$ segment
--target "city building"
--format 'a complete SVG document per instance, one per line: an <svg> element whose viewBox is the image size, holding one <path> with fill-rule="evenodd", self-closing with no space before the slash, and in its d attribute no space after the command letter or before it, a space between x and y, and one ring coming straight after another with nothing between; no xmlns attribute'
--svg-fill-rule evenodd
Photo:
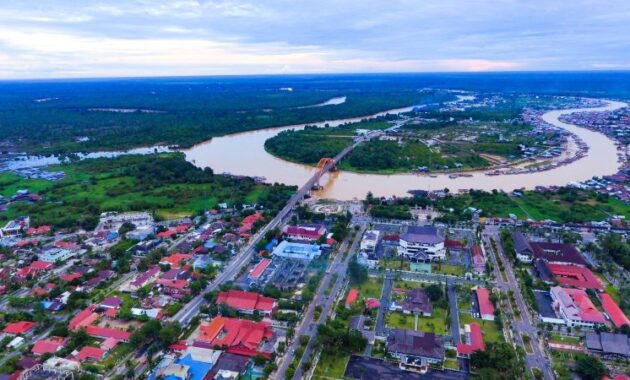
<svg viewBox="0 0 630 380"><path fill-rule="evenodd" d="M574 265L555 264L545 263L549 271L558 283L563 286L574 287L581 289L591 289L599 291L603 291L604 287L602 283L588 268Z"/></svg>
<svg viewBox="0 0 630 380"><path fill-rule="evenodd" d="M311 260L321 255L321 250L319 245L313 244L308 244L289 242L285 240L280 243L276 247L273 251L273 255L276 256L290 259Z"/></svg>
<svg viewBox="0 0 630 380"><path fill-rule="evenodd" d="M283 232L288 238L292 240L311 241L317 241L326 234L326 227L321 224L309 224L307 225L302 225L292 226L288 225L284 227Z"/></svg>
<svg viewBox="0 0 630 380"><path fill-rule="evenodd" d="M30 217L26 216L22 216L10 221L2 228L0 228L0 238L19 236L30 227Z"/></svg>
<svg viewBox="0 0 630 380"><path fill-rule="evenodd" d="M472 263L472 267L474 274L481 275L485 273L486 265L486 260L482 250L481 246L476 244L471 247Z"/></svg>
<svg viewBox="0 0 630 380"><path fill-rule="evenodd" d="M444 243L444 237L439 233L438 229L432 226L408 226L406 232L401 234L399 243L398 254L417 261L429 260L434 261L444 260L446 256L446 251Z"/></svg>
<svg viewBox="0 0 630 380"><path fill-rule="evenodd" d="M38 256L41 261L52 263L59 262L63 262L70 258L74 257L79 252L62 248L52 248L45 251Z"/></svg>
<svg viewBox="0 0 630 380"><path fill-rule="evenodd" d="M364 233L360 245L360 250L366 253L374 253L375 250L380 240L381 232L377 230L369 230Z"/></svg>
<svg viewBox="0 0 630 380"><path fill-rule="evenodd" d="M445 350L442 341L439 336L432 333L398 329L392 329L387 338L386 344L388 353L399 360L401 367L414 368L425 367L431 364L441 363L444 359Z"/></svg>
<svg viewBox="0 0 630 380"><path fill-rule="evenodd" d="M550 294L553 301L553 306L567 326L580 326L593 327L598 324L605 324L606 320L599 310L594 305L585 291L580 289L564 288L556 286L550 288Z"/></svg>
<svg viewBox="0 0 630 380"><path fill-rule="evenodd" d="M216 300L216 304L219 305L224 304L231 308L235 309L240 312L246 314L252 314L257 311L264 316L271 316L275 311L277 307L276 299L263 296L257 293L237 290L227 290L229 291L219 293Z"/></svg>
<svg viewBox="0 0 630 380"><path fill-rule="evenodd" d="M574 245L561 243L535 242L531 242L530 245L534 253L534 257L545 260L546 262L560 264L572 264L586 266L587 262L579 251Z"/></svg>
<svg viewBox="0 0 630 380"><path fill-rule="evenodd" d="M532 263L534 255L534 251L529 242L527 238L523 233L519 232L512 232L513 245L516 256L519 261L526 263Z"/></svg>

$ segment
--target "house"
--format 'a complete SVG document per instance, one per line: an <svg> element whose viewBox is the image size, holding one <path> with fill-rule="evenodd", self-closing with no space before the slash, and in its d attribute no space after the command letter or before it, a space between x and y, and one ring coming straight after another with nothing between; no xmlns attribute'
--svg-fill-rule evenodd
<svg viewBox="0 0 630 380"><path fill-rule="evenodd" d="M457 351L459 355L467 357L471 355L474 351L485 351L485 345L483 340L483 336L481 328L479 324L475 322L465 325L466 343L457 343Z"/></svg>
<svg viewBox="0 0 630 380"><path fill-rule="evenodd" d="M180 268L186 265L193 258L192 254L175 253L169 256L164 257L159 261L160 265L168 265L172 268Z"/></svg>
<svg viewBox="0 0 630 380"><path fill-rule="evenodd" d="M269 353L260 352L261 346L267 341L271 340L274 335L270 322L257 322L219 316L213 319L209 324L199 326L199 333L193 345L200 347L207 345L211 348L218 347L225 348L227 352L251 357L261 353L263 356L270 357Z"/></svg>
<svg viewBox="0 0 630 380"><path fill-rule="evenodd" d="M491 321L495 319L495 308L494 304L490 301L490 291L485 288L477 288L475 292L477 300L479 311L479 317L484 320L488 320Z"/></svg>
<svg viewBox="0 0 630 380"><path fill-rule="evenodd" d="M534 251L529 242L527 238L523 233L519 232L512 232L513 245L516 256L519 261L526 263L532 263L534 255Z"/></svg>
<svg viewBox="0 0 630 380"><path fill-rule="evenodd" d="M99 307L107 309L118 309L122 306L123 302L121 298L113 296L112 296L105 298L99 305Z"/></svg>
<svg viewBox="0 0 630 380"><path fill-rule="evenodd" d="M472 263L473 272L476 274L481 275L485 273L486 265L486 260L482 249L480 245L475 244L471 247Z"/></svg>
<svg viewBox="0 0 630 380"><path fill-rule="evenodd" d="M392 329L388 335L386 343L388 353L399 360L401 367L422 367L442 362L444 359L445 350L442 341L439 336L432 333L398 329Z"/></svg>
<svg viewBox="0 0 630 380"><path fill-rule="evenodd" d="M277 307L276 299L263 296L257 293L235 290L230 290L226 292L220 292L217 297L216 304L218 305L225 304L229 307L235 309L244 314L252 314L256 311L264 316L271 316L275 311Z"/></svg>
<svg viewBox="0 0 630 380"><path fill-rule="evenodd" d="M18 322L8 323L2 331L3 333L13 335L23 335L28 333L35 328L36 324L34 322L26 321L20 321Z"/></svg>
<svg viewBox="0 0 630 380"><path fill-rule="evenodd" d="M159 266L151 266L146 271L141 273L136 276L134 280L129 283L125 290L130 291L136 291L141 288L155 281L159 276L161 272Z"/></svg>
<svg viewBox="0 0 630 380"><path fill-rule="evenodd" d="M292 226L288 225L283 228L283 233L287 235L287 238L294 240L318 241L320 238L326 234L326 227L321 224L310 224L306 225L302 225Z"/></svg>
<svg viewBox="0 0 630 380"><path fill-rule="evenodd" d="M42 272L48 271L54 267L54 263L39 261L34 261L29 265L25 267L21 268L16 272L16 276L18 280L26 280L29 276L33 277L38 275Z"/></svg>
<svg viewBox="0 0 630 380"><path fill-rule="evenodd" d="M282 257L292 259L307 260L311 260L321 255L321 250L319 245L313 244L306 244L289 242L285 240L280 243L273 251L274 256Z"/></svg>
<svg viewBox="0 0 630 380"><path fill-rule="evenodd" d="M630 328L630 321L626 315L612 298L611 296L605 293L599 295L603 309L615 326L616 328L620 328L624 325L628 325Z"/></svg>
<svg viewBox="0 0 630 380"><path fill-rule="evenodd" d="M209 372L218 362L219 357L223 354L219 351L200 347L185 347L179 357L173 358L169 357L160 364L149 378L151 379L186 380L225 379L220 377L210 377ZM248 362L250 358L245 358Z"/></svg>
<svg viewBox="0 0 630 380"><path fill-rule="evenodd" d="M246 356L238 355L227 352L222 352L216 363L208 373L204 379L238 379L240 375L244 374L248 367L250 359Z"/></svg>
<svg viewBox="0 0 630 380"><path fill-rule="evenodd" d="M101 360L104 356L106 352L105 350L95 347L88 346L84 346L77 354L75 357L79 362L90 361L97 361Z"/></svg>
<svg viewBox="0 0 630 380"><path fill-rule="evenodd" d="M261 277L262 275L269 266L271 264L271 260L266 258L264 259L263 259L257 264L255 266L250 272L247 277L249 281L254 283L258 281Z"/></svg>
<svg viewBox="0 0 630 380"><path fill-rule="evenodd" d="M557 310L560 317L565 320L566 325L571 327L578 326L593 327L596 325L606 323L606 320L599 310L594 305L585 291L580 289L564 288L556 286L550 288L550 294L553 301L553 307Z"/></svg>
<svg viewBox="0 0 630 380"><path fill-rule="evenodd" d="M412 314L427 317L431 317L433 309L431 302L426 291L421 288L406 290L405 299L401 302L392 302L390 309L391 310L401 311L406 314Z"/></svg>
<svg viewBox="0 0 630 380"><path fill-rule="evenodd" d="M3 228L0 228L0 238L13 237L21 235L23 230L27 230L30 226L30 217L26 216L22 216L8 222Z"/></svg>
<svg viewBox="0 0 630 380"><path fill-rule="evenodd" d="M111 338L119 340L119 341L128 342L131 335L131 333L129 332L112 328L93 326L86 326L86 333L91 336L96 338L105 339Z"/></svg>
<svg viewBox="0 0 630 380"><path fill-rule="evenodd" d="M594 332L589 332L585 334L585 345L589 352L589 353L596 354L609 358L628 358L630 355L630 338L624 334L617 334L605 332L598 333Z"/></svg>
<svg viewBox="0 0 630 380"><path fill-rule="evenodd" d="M168 294L172 296L177 298L185 296L191 294L191 290L189 288L189 280L179 280L175 279L171 280L167 279L158 279L155 283L160 286L163 293Z"/></svg>
<svg viewBox="0 0 630 380"><path fill-rule="evenodd" d="M83 327L87 327L93 323L100 317L98 313L95 312L96 308L94 305L90 305L85 309L76 314L73 318L71 318L68 324L68 329L72 331L78 330Z"/></svg>
<svg viewBox="0 0 630 380"><path fill-rule="evenodd" d="M31 351L34 355L39 356L49 353L50 354L54 354L65 346L66 339L62 337L57 337L53 336L48 338L42 339L36 342L35 343L32 348Z"/></svg>
<svg viewBox="0 0 630 380"><path fill-rule="evenodd" d="M438 229L432 226L409 226L406 232L401 235L398 250L398 254L419 261L425 260L436 261L444 260L446 257L446 251L444 243L444 237L439 233Z"/></svg>

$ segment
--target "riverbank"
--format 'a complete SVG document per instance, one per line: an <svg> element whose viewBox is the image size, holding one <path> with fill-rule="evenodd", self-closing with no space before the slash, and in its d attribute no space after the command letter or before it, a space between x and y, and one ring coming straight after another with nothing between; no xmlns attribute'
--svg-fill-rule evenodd
<svg viewBox="0 0 630 380"><path fill-rule="evenodd" d="M450 178L446 173L433 176L422 176L414 174L395 174L391 175L363 174L340 171L325 176L323 180L324 188L315 194L321 197L341 200L362 199L369 191L376 196L406 196L410 189L420 189L431 190L448 188L454 191L462 189L498 190L511 191L516 188L533 189L537 186L562 186L570 183L588 180L595 176L615 175L620 166L617 156L617 148L614 141L603 134L558 121L561 115L576 112L596 112L611 111L627 106L625 102L607 101L606 106L548 111L543 116L543 121L574 134L588 145L589 151L585 156L568 164L549 170L506 175L488 176L483 173L474 173L469 177ZM184 151L188 160L201 167L210 167L218 173L227 172L234 174L265 177L270 184L276 182L294 185L302 185L314 174L315 168L285 161L266 152L264 148L265 141L282 131L293 129L303 129L307 124L301 124L222 136ZM333 120L315 124L319 126L329 125L334 127L346 123L359 121L364 118L357 118ZM398 114L410 111L410 107L373 114L371 118L387 114Z"/></svg>

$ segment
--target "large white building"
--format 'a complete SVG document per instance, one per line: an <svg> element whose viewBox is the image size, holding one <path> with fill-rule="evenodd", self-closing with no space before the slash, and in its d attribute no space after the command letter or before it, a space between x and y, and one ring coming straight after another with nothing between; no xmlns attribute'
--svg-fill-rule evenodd
<svg viewBox="0 0 630 380"><path fill-rule="evenodd" d="M77 251L70 250L62 248L52 248L46 251L45 251L39 255L39 259L45 262L54 263L58 261L62 262L76 255Z"/></svg>
<svg viewBox="0 0 630 380"><path fill-rule="evenodd" d="M311 260L321 255L321 250L318 245L312 244L295 243L284 240L273 250L273 255L280 257L294 259Z"/></svg>
<svg viewBox="0 0 630 380"><path fill-rule="evenodd" d="M593 327L599 324L606 324L606 319L591 301L588 295L584 290L571 288L564 288L556 286L550 288L550 295L553 301L552 306L557 312L558 316L564 320L567 326L578 326Z"/></svg>
<svg viewBox="0 0 630 380"><path fill-rule="evenodd" d="M398 253L411 259L420 260L440 261L446 259L446 251L444 243L445 239L439 232L438 229L432 226L409 226L406 232L401 235Z"/></svg>
<svg viewBox="0 0 630 380"><path fill-rule="evenodd" d="M360 250L367 253L370 253L374 252L377 246L380 239L381 232L377 230L367 230L364 234L360 244Z"/></svg>

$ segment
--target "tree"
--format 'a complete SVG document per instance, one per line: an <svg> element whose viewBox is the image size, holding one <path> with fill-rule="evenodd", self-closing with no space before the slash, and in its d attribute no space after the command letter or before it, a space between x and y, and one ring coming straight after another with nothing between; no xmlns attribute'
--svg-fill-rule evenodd
<svg viewBox="0 0 630 380"><path fill-rule="evenodd" d="M426 287L425 291L426 291L428 296L431 301L435 302L441 299L443 299L442 298L444 294L443 290L441 286L436 284L430 284L430 285Z"/></svg>
<svg viewBox="0 0 630 380"><path fill-rule="evenodd" d="M579 355L576 361L577 365L576 368L576 372L581 376L583 380L600 380L603 376L607 374L606 368L599 358L594 356L586 355Z"/></svg>
<svg viewBox="0 0 630 380"><path fill-rule="evenodd" d="M486 347L486 351L475 351L471 356L470 362L472 367L476 369L481 378L490 380L509 379L515 379L520 378L523 374L524 363L522 363L513 347L510 344L503 342L497 343L489 343Z"/></svg>
<svg viewBox="0 0 630 380"><path fill-rule="evenodd" d="M362 284L366 282L368 278L368 274L367 269L359 264L356 259L353 259L348 266L347 271L350 279L350 283L354 285L358 285Z"/></svg>

